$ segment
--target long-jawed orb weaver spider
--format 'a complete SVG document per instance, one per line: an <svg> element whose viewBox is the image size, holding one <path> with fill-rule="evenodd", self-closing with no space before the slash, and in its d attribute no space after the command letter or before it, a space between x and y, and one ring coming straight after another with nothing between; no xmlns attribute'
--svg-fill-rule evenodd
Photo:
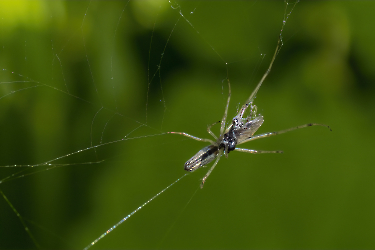
<svg viewBox="0 0 375 250"><path fill-rule="evenodd" d="M236 146L243 143L254 140L280 134L305 127L314 126L324 126L330 129L328 125L313 123L306 124L279 131L266 133L253 136L262 124L264 120L262 115L257 116L256 113L257 107L253 103L255 97L262 84L270 72L275 59L283 44L281 33L280 33L276 49L270 64L267 70L256 87L242 107L236 116L232 119L232 123L225 129L227 115L231 94L231 88L229 79L227 78L229 92L226 106L222 120L208 126L207 131L215 140L199 138L183 132L167 132L173 134L179 134L190 138L199 141L209 142L210 144L199 151L190 159L185 164L185 170L192 172L199 168L204 167L215 159L215 161L202 180L201 187L202 189L205 182L217 164L223 153L227 158L230 151L237 151L254 154L263 153L283 153L283 151L265 151L242 148L237 148ZM221 122L220 135L218 138L211 130L211 127ZM251 108L249 117L243 118L246 109L250 107ZM284 27L286 19L284 18L282 29Z"/></svg>

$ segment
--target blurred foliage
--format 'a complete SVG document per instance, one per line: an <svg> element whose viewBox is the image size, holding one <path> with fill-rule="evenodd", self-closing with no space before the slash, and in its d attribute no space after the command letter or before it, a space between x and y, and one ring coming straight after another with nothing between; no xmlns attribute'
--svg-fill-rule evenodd
<svg viewBox="0 0 375 250"><path fill-rule="evenodd" d="M283 1L78 1L13 1L0 1L0 117L1 127L0 188L20 214L42 249L81 249L158 192L184 174L183 163L206 145L181 136L162 134L168 131L181 131L207 139L206 126L221 119L227 98L226 76L231 80L232 94L229 119L247 98L267 68L277 43L285 7ZM284 154L255 155L233 152L228 159L223 157L201 191L198 185L208 168L195 171L159 197L98 243L94 248L231 249L331 249L374 249L375 203L373 199L375 170L373 157L375 100L374 95L375 64L374 1L301 1L290 16L283 32L284 44L267 79L257 95L256 104L265 121L258 133L279 130L311 122L324 123L332 127L332 133L322 127L313 127L242 145L247 148L266 150L283 150ZM36 248L20 221L5 200L0 198L0 249ZM213 130L218 135L219 125Z"/></svg>

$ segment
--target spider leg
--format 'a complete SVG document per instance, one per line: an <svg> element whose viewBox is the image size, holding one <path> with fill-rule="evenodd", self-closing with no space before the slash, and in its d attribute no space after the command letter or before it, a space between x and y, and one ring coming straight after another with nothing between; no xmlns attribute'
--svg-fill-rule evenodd
<svg viewBox="0 0 375 250"><path fill-rule="evenodd" d="M269 66L267 70L264 74L254 90L249 97L237 115L237 116L242 117L243 114L247 108L253 101L256 95L262 84L267 77L271 70L274 62L276 58L278 53L283 45L281 33L280 33L276 49L272 58ZM284 21L282 28L283 26L284 28L285 23Z"/></svg>
<svg viewBox="0 0 375 250"><path fill-rule="evenodd" d="M238 116L240 116L241 112L243 113L246 109L253 101L256 96L256 95L262 84L267 77L271 70L274 62L280 50L283 45L282 34L284 27L289 16L293 10L298 1L294 2L290 11L287 15L286 11L289 3L285 0L286 4L284 15L284 19L282 25L281 30L275 51L268 68L264 74L254 90L249 97L237 115Z"/></svg>
<svg viewBox="0 0 375 250"><path fill-rule="evenodd" d="M224 134L225 126L227 115L228 110L230 101L231 93L231 88L229 78L227 78L228 86L228 96L227 103L224 113L223 117L221 121L220 136Z"/></svg>
<svg viewBox="0 0 375 250"><path fill-rule="evenodd" d="M200 186L201 190L202 189L206 180L213 170L217 164L222 154L222 150L221 149L214 163L204 177L203 176L202 182Z"/></svg>
<svg viewBox="0 0 375 250"><path fill-rule="evenodd" d="M247 139L241 142L241 144L249 141L258 139L272 136L285 133L288 132L299 129L312 126L324 126L330 129L330 131L332 131L330 127L328 125L313 123L308 123L310 124L306 124L298 126L283 130L274 132L270 132L254 136Z"/></svg>
<svg viewBox="0 0 375 250"><path fill-rule="evenodd" d="M252 103L250 103L251 107L250 116L248 116L252 119L254 119L256 116L257 110L257 106L256 105L252 105Z"/></svg>
<svg viewBox="0 0 375 250"><path fill-rule="evenodd" d="M177 134L182 135L195 140L200 141L208 142L212 144L214 144L214 142L212 140L203 138L196 137L183 132L166 132L169 134Z"/></svg>
<svg viewBox="0 0 375 250"><path fill-rule="evenodd" d="M252 104L252 102L244 104L240 111L237 115L237 116L232 119L236 119L242 121L246 120L246 122L255 118L256 116L257 110L257 106ZM250 105L251 108L250 113L248 117L247 118L243 118L244 114L246 110Z"/></svg>
<svg viewBox="0 0 375 250"><path fill-rule="evenodd" d="M233 150L241 152L256 154L263 153L283 153L283 151L270 151L256 150L241 148L237 148Z"/></svg>
<svg viewBox="0 0 375 250"><path fill-rule="evenodd" d="M215 140L217 140L217 138L215 134L211 131L211 127L221 122L222 121L217 121L219 122L216 122L212 124L207 127L207 130L210 135L214 137Z"/></svg>

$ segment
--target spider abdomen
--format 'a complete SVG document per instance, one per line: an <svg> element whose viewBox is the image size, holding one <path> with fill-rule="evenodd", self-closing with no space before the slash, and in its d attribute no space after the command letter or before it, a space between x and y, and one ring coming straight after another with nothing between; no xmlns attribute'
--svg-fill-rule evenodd
<svg viewBox="0 0 375 250"><path fill-rule="evenodd" d="M184 168L185 170L189 171L193 171L208 164L212 161L217 157L219 151L217 146L213 145L210 145L203 148L199 151L190 159L185 163Z"/></svg>

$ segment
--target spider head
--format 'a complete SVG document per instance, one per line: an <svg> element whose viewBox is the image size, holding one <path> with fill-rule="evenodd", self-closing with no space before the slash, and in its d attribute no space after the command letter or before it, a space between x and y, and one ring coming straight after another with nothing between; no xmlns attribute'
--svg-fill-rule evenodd
<svg viewBox="0 0 375 250"><path fill-rule="evenodd" d="M223 138L220 143L219 148L224 148L224 150L226 153L226 154L234 150L237 144L237 138L235 134L233 129L232 128L229 132L224 134Z"/></svg>
<svg viewBox="0 0 375 250"><path fill-rule="evenodd" d="M228 154L231 150L232 152L235 148L237 143L237 139L235 138L229 138L227 145L227 148Z"/></svg>

